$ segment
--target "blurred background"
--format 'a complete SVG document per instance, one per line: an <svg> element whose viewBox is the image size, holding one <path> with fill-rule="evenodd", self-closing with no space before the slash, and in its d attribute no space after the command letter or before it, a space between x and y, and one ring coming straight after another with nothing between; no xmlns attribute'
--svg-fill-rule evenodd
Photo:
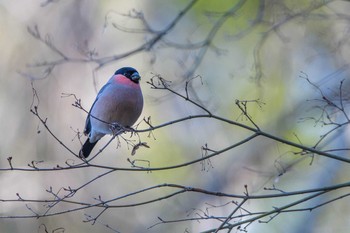
<svg viewBox="0 0 350 233"><path fill-rule="evenodd" d="M145 105L140 121L139 130L149 127L141 120L150 116L153 124L157 125L190 115L203 114L202 110L166 91L152 89L147 83L156 73L171 82L172 88L185 95L185 82L195 76L189 86L189 96L218 116L253 126L235 105L235 100L260 100L247 103L247 110L254 121L262 130L290 141L323 150L349 148L346 113L349 99L349 17L350 3L345 1L192 1L179 1L172 3L157 0L135 1L90 1L84 0L62 1L56 0L4 1L0 3L0 169L9 168L8 157L12 157L12 167L24 168L33 161L38 161L37 167L50 168L78 160L57 142L30 111L33 101L52 132L72 151L78 152L81 146L77 133L83 131L87 113L72 106L75 100L61 93L75 94L80 100L83 107L89 109L98 91L119 67L133 66L141 73ZM173 183L220 192L243 194L247 185L250 194L259 195L269 193L263 187L292 191L322 187L348 181L349 173L348 164L315 155L314 157L296 155L299 150L266 138L260 137L201 163L172 170L148 172L114 172L98 179L80 190L74 196L74 200L95 203L100 198L106 200L164 183ZM140 206L109 209L100 216L95 224L83 222L89 216L97 216L101 210L92 208L45 218L0 218L1 232L104 232L198 232L217 227L218 221L182 221L154 226L160 220L176 220L207 215L212 216L228 216L235 207L231 202L239 200L192 193L185 193L171 198ZM155 130L153 134L143 133L139 135L151 148L140 148L133 157L129 146L121 139L119 148L116 140L94 161L98 164L119 167L130 167L129 159L138 161L137 165L155 167L170 166L201 158L205 143L211 150L220 150L253 134L247 130L210 119L194 119ZM77 188L107 170L88 168L75 170L35 172L0 170L0 200L28 199L45 200L54 198L50 189L59 196L66 194L65 187ZM346 232L349 227L350 203L344 198L312 211L281 214L268 223L253 223L247 227L248 232ZM0 203L0 216L22 216L44 213L47 208L42 204L5 201ZM291 202L295 196L277 199L251 200L245 204L245 209L252 211L266 211ZM114 204L138 203L161 197L175 191L169 188L159 188L121 201ZM298 207L303 208L312 207L349 191L342 189L327 196L322 196ZM69 209L69 205L60 203L49 211L53 213ZM325 101L324 96L344 107L341 111ZM158 35L163 36L150 47L144 46ZM349 157L347 149L333 154ZM321 136L341 124L339 128L322 139ZM173 22L188 5L188 11L178 20ZM33 86L39 97L33 99ZM106 136L102 141L106 144L110 138Z"/></svg>

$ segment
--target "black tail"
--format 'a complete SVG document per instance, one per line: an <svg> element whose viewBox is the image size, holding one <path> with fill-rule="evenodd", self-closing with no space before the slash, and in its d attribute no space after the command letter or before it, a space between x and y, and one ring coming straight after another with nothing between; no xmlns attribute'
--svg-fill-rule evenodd
<svg viewBox="0 0 350 233"><path fill-rule="evenodd" d="M92 143L88 140L90 139L88 138L82 147L79 153L79 156L82 157L83 157L87 158L90 154L95 145L96 145L97 141Z"/></svg>

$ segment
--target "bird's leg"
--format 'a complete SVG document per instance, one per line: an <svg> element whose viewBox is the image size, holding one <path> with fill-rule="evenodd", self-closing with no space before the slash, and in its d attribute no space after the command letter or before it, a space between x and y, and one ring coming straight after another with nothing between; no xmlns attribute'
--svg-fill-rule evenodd
<svg viewBox="0 0 350 233"><path fill-rule="evenodd" d="M112 135L117 135L125 131L125 127L121 126L118 122L115 122L110 124L110 129L112 133Z"/></svg>

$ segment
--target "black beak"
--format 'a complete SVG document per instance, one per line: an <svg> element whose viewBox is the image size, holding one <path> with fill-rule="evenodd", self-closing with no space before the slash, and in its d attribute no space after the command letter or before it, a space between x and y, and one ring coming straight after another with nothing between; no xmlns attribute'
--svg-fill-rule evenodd
<svg viewBox="0 0 350 233"><path fill-rule="evenodd" d="M138 83L141 78L138 72L134 72L131 76L131 80L137 83Z"/></svg>

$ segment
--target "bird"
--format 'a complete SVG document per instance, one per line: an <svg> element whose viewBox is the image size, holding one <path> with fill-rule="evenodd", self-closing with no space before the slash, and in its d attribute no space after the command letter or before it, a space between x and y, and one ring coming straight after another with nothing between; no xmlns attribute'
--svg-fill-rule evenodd
<svg viewBox="0 0 350 233"><path fill-rule="evenodd" d="M79 153L80 158L87 158L90 154L96 144L101 138L107 134L114 134L115 126L129 128L137 121L143 109L143 97L140 85L140 81L141 77L136 69L129 67L124 67L117 70L109 80L100 90L88 114L85 124L84 134L89 137L83 145Z"/></svg>

